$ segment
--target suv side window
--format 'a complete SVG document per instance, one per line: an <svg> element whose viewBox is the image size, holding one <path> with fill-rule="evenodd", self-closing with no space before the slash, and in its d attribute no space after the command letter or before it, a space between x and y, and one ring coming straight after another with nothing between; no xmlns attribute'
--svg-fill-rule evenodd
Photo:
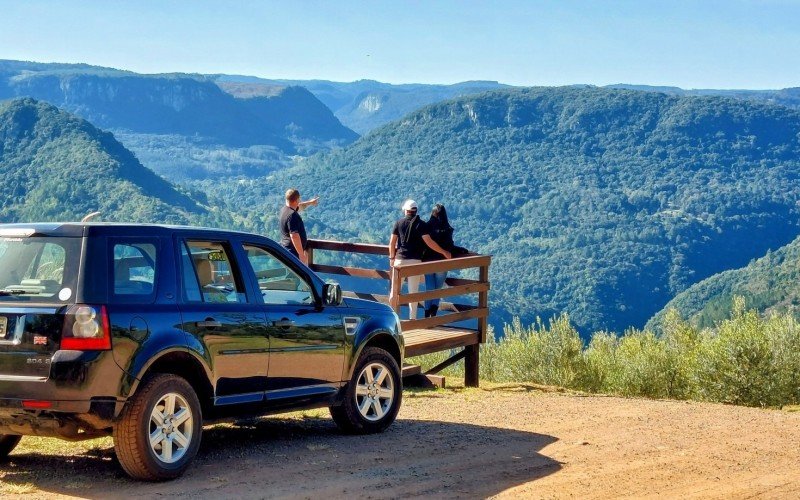
<svg viewBox="0 0 800 500"><path fill-rule="evenodd" d="M112 264L112 293L118 300L127 301L139 301L153 298L155 291L157 264L157 246L153 240L137 241L129 241L111 240Z"/></svg>
<svg viewBox="0 0 800 500"><path fill-rule="evenodd" d="M182 247L182 273L184 285L185 300L218 303L246 303L246 295L240 278L232 265L228 252L223 244L219 242L201 241L187 241Z"/></svg>
<svg viewBox="0 0 800 500"><path fill-rule="evenodd" d="M258 281L258 284L264 303L276 305L306 305L313 304L314 298L312 290L309 284L269 251L265 249L251 245L244 245L244 249Z"/></svg>

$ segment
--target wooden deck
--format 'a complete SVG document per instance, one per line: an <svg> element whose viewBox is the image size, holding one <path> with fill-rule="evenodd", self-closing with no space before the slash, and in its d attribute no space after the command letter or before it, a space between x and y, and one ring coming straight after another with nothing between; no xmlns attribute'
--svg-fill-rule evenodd
<svg viewBox="0 0 800 500"><path fill-rule="evenodd" d="M387 245L352 243L318 240L309 240L309 265L315 272L389 281L391 291L389 296L362 292L355 290L344 290L345 295L382 302L391 306L399 315L406 314L404 306L414 302L420 303L428 299L473 296L477 296L476 304L464 304L441 301L439 314L431 318L400 319L405 342L407 358L442 351L462 348L444 362L424 373L430 376L463 359L465 363L465 385L477 387L479 378L479 344L485 343L488 326L488 293L490 289L489 272L491 257L487 255L470 254L447 260L397 266L386 270L319 264L314 261L316 251L327 251L388 256L389 252ZM401 283L404 278L438 272L463 270L464 269L478 269L478 279L447 278L445 288L414 293L402 293ZM404 375L417 374L421 371L412 366L403 368ZM464 326L464 322L475 323L474 328Z"/></svg>
<svg viewBox="0 0 800 500"><path fill-rule="evenodd" d="M480 343L480 339L475 330L450 327L442 327L411 330L404 333L406 352L406 357L412 357L455 348L478 344Z"/></svg>

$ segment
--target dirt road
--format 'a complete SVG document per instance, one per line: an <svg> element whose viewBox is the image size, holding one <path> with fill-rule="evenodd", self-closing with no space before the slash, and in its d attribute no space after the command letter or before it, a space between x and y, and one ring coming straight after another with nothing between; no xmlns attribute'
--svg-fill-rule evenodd
<svg viewBox="0 0 800 500"><path fill-rule="evenodd" d="M77 444L26 438L12 456L11 463L0 465L0 494L22 494L46 497L57 495L98 498L129 497L298 498L481 497L497 495L502 498L535 497L714 497L723 498L755 496L797 498L800 494L800 412L753 409L712 404L638 400L543 392L531 387L517 386L488 389L407 392L399 420L383 435L354 437L339 435L325 411L262 419L245 426L221 425L207 428L198 458L184 477L170 483L144 484L127 480L115 462L109 439Z"/></svg>

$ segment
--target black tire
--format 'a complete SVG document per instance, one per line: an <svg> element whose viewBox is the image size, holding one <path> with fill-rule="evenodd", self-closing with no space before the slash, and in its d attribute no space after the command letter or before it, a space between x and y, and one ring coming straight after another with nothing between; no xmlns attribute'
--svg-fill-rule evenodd
<svg viewBox="0 0 800 500"><path fill-rule="evenodd" d="M0 462L5 461L8 457L8 456L15 448L20 441L23 436L17 435L0 435Z"/></svg>
<svg viewBox="0 0 800 500"><path fill-rule="evenodd" d="M115 451L121 466L132 478L149 481L161 481L178 477L187 469L199 449L202 431L202 417L200 405L196 393L185 379L171 374L157 374L145 380L134 396L127 403L120 417L113 427ZM161 454L150 443L150 433L158 431L164 426L164 440L159 443ZM183 415L182 410L189 410L192 423L186 421L173 426L170 415ZM159 414L166 414L167 418L161 427L152 419L157 406L164 409ZM167 403L171 398L175 409L172 414L167 413ZM180 455L173 460L172 451ZM190 432L186 443L186 432ZM180 441L184 441L185 445L181 447Z"/></svg>
<svg viewBox="0 0 800 500"><path fill-rule="evenodd" d="M342 431L353 434L366 434L382 432L395 420L402 401L402 379L399 367L395 359L385 350L374 347L369 347L364 349L356 364L352 377L345 389L343 400L337 405L330 407L330 412L334 420ZM367 404L365 398L369 397L371 401L375 401L375 397L356 395L360 379L364 382L365 371L369 366L371 370L377 366L382 367L386 372L386 378L390 376L392 399L384 401L385 405L378 400L383 415L378 414L374 403ZM362 383L364 389L374 391L389 390L384 378L383 387L372 388ZM362 414L359 403L367 405L367 415ZM373 393L380 399L378 392Z"/></svg>

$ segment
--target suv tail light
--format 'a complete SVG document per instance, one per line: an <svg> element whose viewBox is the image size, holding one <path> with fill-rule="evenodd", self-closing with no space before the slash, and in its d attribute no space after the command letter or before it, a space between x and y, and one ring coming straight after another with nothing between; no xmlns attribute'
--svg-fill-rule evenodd
<svg viewBox="0 0 800 500"><path fill-rule="evenodd" d="M60 347L63 350L111 350L110 324L107 311L105 306L94 306L82 304L77 304L68 309L65 316Z"/></svg>

